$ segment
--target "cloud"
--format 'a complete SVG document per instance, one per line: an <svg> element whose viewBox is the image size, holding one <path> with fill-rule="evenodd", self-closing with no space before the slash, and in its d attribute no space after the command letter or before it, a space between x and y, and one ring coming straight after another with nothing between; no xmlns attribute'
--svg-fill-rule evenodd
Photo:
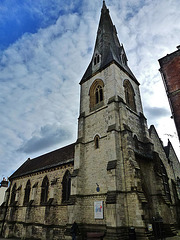
<svg viewBox="0 0 180 240"><path fill-rule="evenodd" d="M10 7L11 0L0 2L0 22L4 24L16 17L18 23L13 30L21 32L7 48L0 51L0 131L1 135L0 142L0 175L8 176L28 158L32 158L65 145L76 141L77 135L77 122L79 107L79 83L91 59L95 42L102 2L97 0L91 1L87 0L77 1L51 0L25 1L20 5L20 0L14 0ZM179 1L141 0L121 1L114 0L106 2L117 30L120 41L124 46L129 61L129 65L141 85L141 95L146 117L150 124L156 124L157 129L161 136L174 132L173 120L168 116L169 105L159 71L158 59L174 51L179 42L180 36L180 25L174 24L180 16ZM26 20L22 29L22 17L25 12L28 23L38 20L34 28L28 29ZM1 34L6 35L6 31Z"/></svg>
<svg viewBox="0 0 180 240"><path fill-rule="evenodd" d="M54 125L46 125L42 127L41 128L39 134L34 136L23 144L18 150L23 152L26 153L34 153L41 150L44 150L50 147L61 143L65 141L70 139L72 137L72 133L67 129L62 129L61 127Z"/></svg>
<svg viewBox="0 0 180 240"><path fill-rule="evenodd" d="M14 169L26 159L25 152L31 155L31 159L38 150L38 154L43 154L43 150L46 145L46 151L50 151L72 142L76 140L78 110L79 106L79 90L80 72L83 72L83 60L82 56L86 55L86 46L78 40L78 28L85 28L84 24L79 25L79 19L77 14L69 14L69 22L65 23L65 17L58 20L55 24L50 26L46 29L41 29L35 34L26 34L19 40L4 51L0 60L0 67L1 75L0 80L1 84L0 99L0 112L1 116L0 123L0 129L1 133L0 146L1 161L0 166L1 172L5 173L10 171L13 158ZM52 126L51 132L47 126ZM7 169L7 161L9 164L9 169ZM79 51L75 50L79 47ZM57 128L57 125L62 127Z"/></svg>
<svg viewBox="0 0 180 240"><path fill-rule="evenodd" d="M16 0L12 1L10 0L1 1L0 6L0 22L1 26L0 33L0 49L4 49L14 42L22 37L26 33L36 33L41 28L45 28L51 25L55 24L59 16L66 15L70 13L74 13L79 10L80 1L60 0L43 0L33 1L35 0L23 1Z"/></svg>
<svg viewBox="0 0 180 240"><path fill-rule="evenodd" d="M170 112L167 109L159 107L150 107L146 106L144 109L145 112L148 119L153 119L155 122L157 118L158 119L168 116L170 116Z"/></svg>

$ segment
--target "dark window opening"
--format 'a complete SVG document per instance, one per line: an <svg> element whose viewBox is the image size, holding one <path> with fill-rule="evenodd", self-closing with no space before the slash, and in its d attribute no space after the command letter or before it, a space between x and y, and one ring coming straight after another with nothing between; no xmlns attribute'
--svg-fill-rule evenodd
<svg viewBox="0 0 180 240"><path fill-rule="evenodd" d="M95 144L95 149L98 149L99 147L99 136L96 136L94 140Z"/></svg>
<svg viewBox="0 0 180 240"><path fill-rule="evenodd" d="M62 202L66 202L68 201L70 197L71 185L71 176L69 171L66 171L66 172L63 178L62 185Z"/></svg>
<svg viewBox="0 0 180 240"><path fill-rule="evenodd" d="M135 96L134 90L129 80L125 80L124 83L124 87L125 97L126 103L132 110L136 111Z"/></svg>
<svg viewBox="0 0 180 240"><path fill-rule="evenodd" d="M49 184L49 179L48 181L47 175L43 180L41 188L41 203L46 203L48 198L48 194Z"/></svg>
<svg viewBox="0 0 180 240"><path fill-rule="evenodd" d="M96 65L96 56L94 59L94 65Z"/></svg>
<svg viewBox="0 0 180 240"><path fill-rule="evenodd" d="M11 198L11 202L10 200L11 204L15 202L16 196L16 183L15 183L12 189Z"/></svg>
<svg viewBox="0 0 180 240"><path fill-rule="evenodd" d="M139 149L139 144L137 136L135 134L134 138L134 142L136 150L137 149Z"/></svg>
<svg viewBox="0 0 180 240"><path fill-rule="evenodd" d="M101 62L100 61L100 58L98 54L97 56L97 63Z"/></svg>
<svg viewBox="0 0 180 240"><path fill-rule="evenodd" d="M97 104L102 101L103 101L103 90L101 86L99 85L98 85L95 91L96 100L96 104Z"/></svg>
<svg viewBox="0 0 180 240"><path fill-rule="evenodd" d="M26 185L25 192L24 200L24 204L27 204L29 202L31 187L30 181L29 179Z"/></svg>
<svg viewBox="0 0 180 240"><path fill-rule="evenodd" d="M94 61L94 65L98 64L100 62L100 58L99 54L95 54Z"/></svg>

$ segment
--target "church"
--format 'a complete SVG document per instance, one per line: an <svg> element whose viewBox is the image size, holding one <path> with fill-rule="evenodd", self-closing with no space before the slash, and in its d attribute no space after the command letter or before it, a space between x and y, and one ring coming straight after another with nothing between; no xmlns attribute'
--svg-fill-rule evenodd
<svg viewBox="0 0 180 240"><path fill-rule="evenodd" d="M78 134L76 142L33 159L28 159L9 178L11 184L6 193L5 199L0 208L0 234L6 238L37 239L48 240L71 239L71 226L75 220L78 225L80 233L78 239L126 240L130 239L145 240L176 235L176 230L180 225L180 164L170 141L166 147L164 147L153 124L148 130L146 117L144 117L139 88L139 83L129 67L125 49L118 39L116 29L111 19L107 5L103 2L93 56L80 82L80 106L78 122Z"/></svg>

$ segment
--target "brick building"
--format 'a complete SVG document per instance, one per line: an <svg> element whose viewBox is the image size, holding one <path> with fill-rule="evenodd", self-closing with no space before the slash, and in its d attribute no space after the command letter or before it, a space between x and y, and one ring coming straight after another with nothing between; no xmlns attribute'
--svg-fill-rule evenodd
<svg viewBox="0 0 180 240"><path fill-rule="evenodd" d="M170 142L164 148L153 125L148 129L146 119L143 113L138 81L128 66L127 57L123 46L119 41L115 27L112 22L109 11L103 2L95 46L91 61L80 82L81 91L80 102L80 114L78 120L78 135L77 142L33 159L29 159L10 177L11 185L9 189L9 197L0 210L0 225L2 235L8 238L13 237L20 237L24 239L41 239L45 240L66 239L71 239L70 227L75 220L78 224L81 234L80 239L87 239L96 235L102 236L104 240L128 239L136 234L136 239L151 239L155 236L161 237L162 233L166 236L175 234L175 227L179 227L180 213L180 185L180 164Z"/></svg>
<svg viewBox="0 0 180 240"><path fill-rule="evenodd" d="M180 46L177 47L178 50L170 54L168 54L164 57L160 59L159 58L160 70L165 87L168 99L169 99L170 107L171 107L172 115L174 119L179 139L180 141Z"/></svg>

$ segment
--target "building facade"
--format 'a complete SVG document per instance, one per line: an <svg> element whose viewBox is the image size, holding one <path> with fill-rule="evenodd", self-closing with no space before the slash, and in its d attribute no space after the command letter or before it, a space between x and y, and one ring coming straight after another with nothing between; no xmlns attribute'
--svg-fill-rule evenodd
<svg viewBox="0 0 180 240"><path fill-rule="evenodd" d="M91 239L98 236L106 240L127 239L136 235L136 239L152 239L160 234L167 236L175 234L175 228L179 226L180 216L180 194L179 189L180 179L179 162L170 142L164 147L153 125L148 129L146 119L143 113L139 88L139 83L128 66L126 54L122 44L120 44L115 27L112 22L109 11L103 2L95 46L91 61L80 82L81 91L80 102L80 114L78 120L78 135L76 143L70 145L33 159L29 159L10 177L11 185L9 189L9 197L1 208L0 216L1 230L2 235L6 237L20 237L26 239L71 239L71 225L76 220L81 234L78 239Z"/></svg>
<svg viewBox="0 0 180 240"><path fill-rule="evenodd" d="M174 119L179 139L180 141L180 46L177 47L178 50L170 54L168 54L164 57L160 59L159 58L160 70L165 87L168 99L169 99L170 106L171 108L172 116Z"/></svg>
<svg viewBox="0 0 180 240"><path fill-rule="evenodd" d="M6 196L6 191L8 188L8 182L4 177L3 179L0 183L0 205L4 202L5 194Z"/></svg>

